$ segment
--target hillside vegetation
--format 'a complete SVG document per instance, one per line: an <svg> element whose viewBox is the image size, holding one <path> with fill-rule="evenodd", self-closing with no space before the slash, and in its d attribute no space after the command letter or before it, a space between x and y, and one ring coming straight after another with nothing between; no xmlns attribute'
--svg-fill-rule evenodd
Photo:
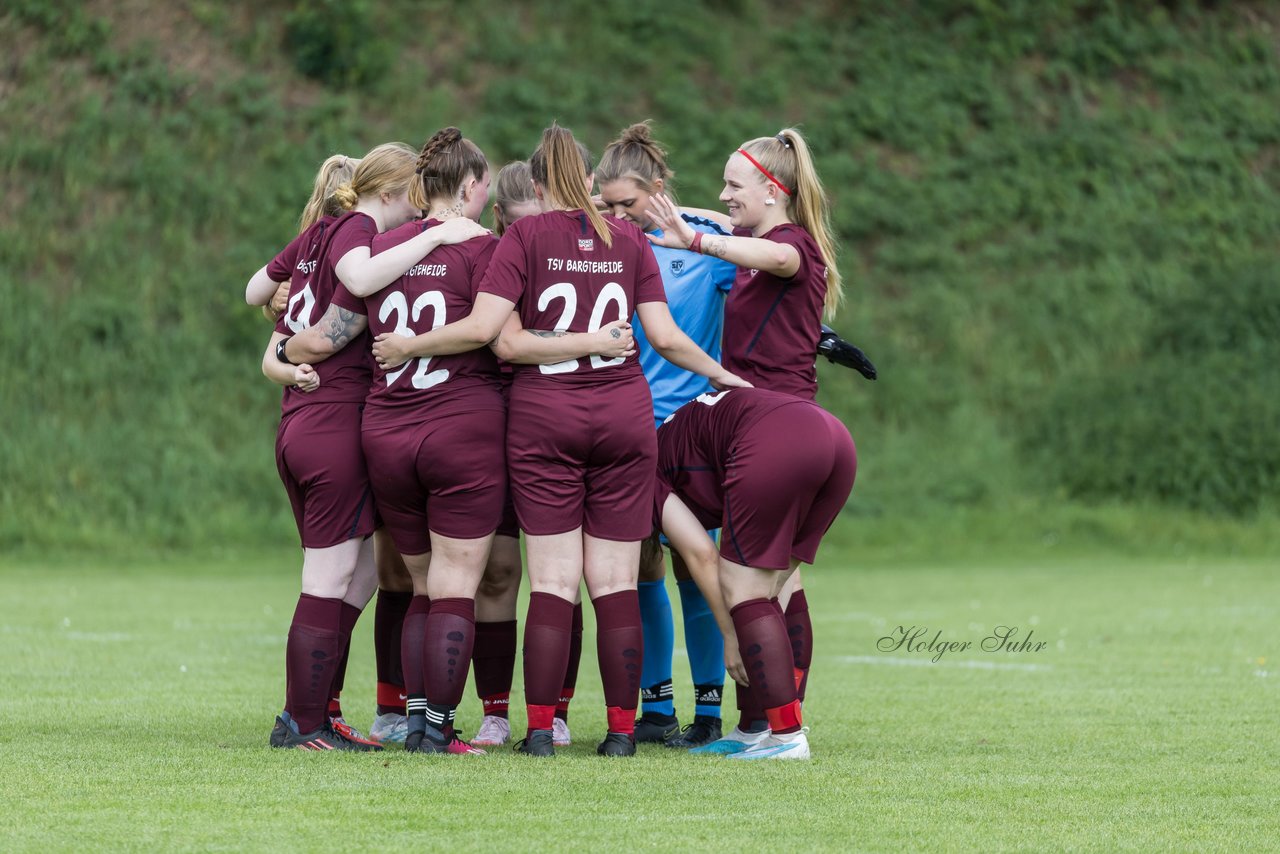
<svg viewBox="0 0 1280 854"><path fill-rule="evenodd" d="M0 13L0 162L5 190L0 196L0 549L279 542L294 536L271 456L279 393L258 374L269 326L242 302L243 282L291 237L317 164L333 151L356 155L391 138L417 145L442 124L457 124L498 163L528 154L545 124L557 118L597 151L627 123L650 117L670 153L682 202L715 207L724 158L741 141L796 123L809 137L833 203L849 300L836 326L866 349L881 370L877 384L823 365L821 400L848 423L860 448L860 475L849 512L871 528L950 518L1067 518L1093 508L1139 508L1143 518L1275 520L1280 483L1280 283L1280 17L1269 4L954 1L806 3L783 15L763 0L726 0L677 7L613 0L511 4L276 2L257 3L17 0Z"/></svg>

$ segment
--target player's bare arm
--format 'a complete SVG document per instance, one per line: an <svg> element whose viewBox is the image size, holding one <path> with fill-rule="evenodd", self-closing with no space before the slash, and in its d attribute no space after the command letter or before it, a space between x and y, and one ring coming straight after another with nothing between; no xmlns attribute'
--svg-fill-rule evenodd
<svg viewBox="0 0 1280 854"><path fill-rule="evenodd" d="M375 255L366 247L361 246L351 249L339 260L334 269L338 277L353 295L363 298L373 295L396 280L436 248L461 242L489 234L489 229L465 217L458 217L422 232L410 239Z"/></svg>
<svg viewBox="0 0 1280 854"><path fill-rule="evenodd" d="M368 320L365 315L331 304L318 323L292 337L285 346L285 354L293 364L313 364L323 361L340 351L367 328Z"/></svg>
<svg viewBox="0 0 1280 854"><path fill-rule="evenodd" d="M524 329L517 313L512 312L498 337L492 344L495 355L512 364L551 364L565 360L595 356L606 358L627 358L636 352L631 324L625 320L614 321L591 333L572 333L562 330L538 330Z"/></svg>
<svg viewBox="0 0 1280 854"><path fill-rule="evenodd" d="M794 246L754 237L736 236L699 235L680 215L679 209L664 195L655 195L652 200L648 213L652 221L663 230L661 238L649 232L645 235L653 244L680 249L687 249L720 258L741 267L763 271L782 278L793 277L800 267L800 256Z"/></svg>

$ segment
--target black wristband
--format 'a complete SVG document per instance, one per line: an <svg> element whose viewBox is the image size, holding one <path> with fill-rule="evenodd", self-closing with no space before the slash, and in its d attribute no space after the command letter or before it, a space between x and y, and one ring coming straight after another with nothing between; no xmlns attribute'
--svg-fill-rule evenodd
<svg viewBox="0 0 1280 854"><path fill-rule="evenodd" d="M276 344L276 356L279 361L283 363L293 365L293 364L286 354L286 346L290 338L283 338Z"/></svg>

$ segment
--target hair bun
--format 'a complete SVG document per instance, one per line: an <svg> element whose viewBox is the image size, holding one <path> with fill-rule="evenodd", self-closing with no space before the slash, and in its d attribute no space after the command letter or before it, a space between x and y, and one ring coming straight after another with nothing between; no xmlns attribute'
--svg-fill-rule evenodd
<svg viewBox="0 0 1280 854"><path fill-rule="evenodd" d="M334 200L345 210L351 210L358 204L359 197L350 181L339 186L333 193Z"/></svg>
<svg viewBox="0 0 1280 854"><path fill-rule="evenodd" d="M625 129L622 134L620 142L635 143L645 145L652 143L651 129L648 121L634 124Z"/></svg>

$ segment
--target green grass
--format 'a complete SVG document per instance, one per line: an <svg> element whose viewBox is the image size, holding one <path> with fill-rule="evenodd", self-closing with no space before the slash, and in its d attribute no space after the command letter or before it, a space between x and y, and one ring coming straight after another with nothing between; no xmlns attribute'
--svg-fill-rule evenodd
<svg viewBox="0 0 1280 854"><path fill-rule="evenodd" d="M602 700L589 642L571 720L577 742L551 763L502 752L476 759L284 753L264 747L283 690L283 639L296 590L297 556L293 551L213 559L156 559L135 563L14 560L0 562L0 631L8 659L0 672L0 768L9 784L0 808L0 834L6 850L157 849L386 850L391 847L468 850L565 846L667 849L1235 849L1272 847L1280 829L1275 809L1278 677L1275 636L1280 588L1273 562L1253 559L1107 557L864 564L851 551L831 549L807 576L817 649L806 712L815 758L809 763L741 764L644 748L634 761L600 761L592 749L603 728ZM367 726L372 708L371 621L361 621L345 694L348 716ZM930 664L927 652L878 651L877 640L901 626L920 626L976 647ZM976 651L977 642L1003 623L1049 643L1041 653L1001 654ZM688 712L688 672L677 656L677 705ZM470 729L479 721L478 703L469 696L460 714Z"/></svg>

